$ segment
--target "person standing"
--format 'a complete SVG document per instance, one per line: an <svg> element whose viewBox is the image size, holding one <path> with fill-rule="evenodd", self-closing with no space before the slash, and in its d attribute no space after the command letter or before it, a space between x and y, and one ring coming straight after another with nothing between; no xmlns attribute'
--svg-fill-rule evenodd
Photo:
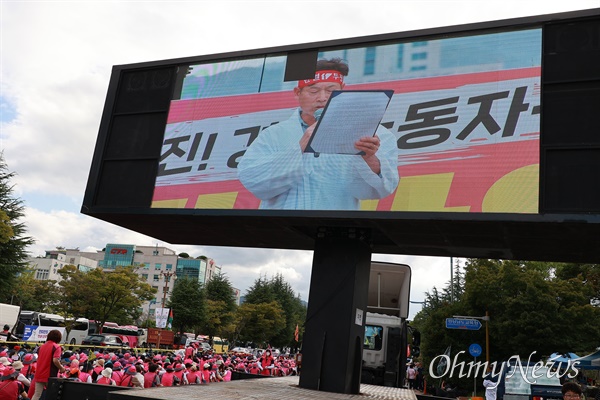
<svg viewBox="0 0 600 400"><path fill-rule="evenodd" d="M271 353L271 349L267 349L261 357L260 360L260 366L261 374L266 376L270 376L274 367L274 359Z"/></svg>
<svg viewBox="0 0 600 400"><path fill-rule="evenodd" d="M292 92L300 105L288 119L266 128L250 145L238 163L238 176L244 187L261 200L260 209L325 210L360 210L360 200L384 198L395 191L399 183L398 166L398 149L395 137L389 130L380 125L374 135L362 137L353 144L357 154L315 154L307 151L319 114L334 91L342 90L345 86L344 78L349 72L348 64L339 58L318 60L314 79L300 80Z"/></svg>
<svg viewBox="0 0 600 400"><path fill-rule="evenodd" d="M498 377L493 375L491 366L488 366L486 373L483 380L483 385L485 388L485 394L486 400L496 400L497 396Z"/></svg>
<svg viewBox="0 0 600 400"><path fill-rule="evenodd" d="M415 383L417 372L415 368L414 364L410 364L408 368L407 367L406 375L408 383L409 389L415 389Z"/></svg>
<svg viewBox="0 0 600 400"><path fill-rule="evenodd" d="M48 333L46 343L41 346L38 352L37 367L34 379L35 385L35 391L32 397L32 400L39 400L47 384L50 377L57 377L59 372L64 373L66 369L63 366L60 361L61 359L62 349L59 344L62 339L62 333L58 330L52 330Z"/></svg>

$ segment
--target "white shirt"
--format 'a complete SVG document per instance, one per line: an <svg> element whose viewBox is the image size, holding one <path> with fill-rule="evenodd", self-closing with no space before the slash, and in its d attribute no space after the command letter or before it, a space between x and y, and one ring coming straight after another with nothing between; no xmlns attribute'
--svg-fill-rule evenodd
<svg viewBox="0 0 600 400"><path fill-rule="evenodd" d="M265 129L249 147L238 165L238 176L243 185L258 198L262 200L260 209L337 210L358 210L362 199L380 199L393 193L399 183L398 168L398 149L394 135L382 126L376 132L381 142L379 150L376 155L380 162L380 174L375 174L360 155L330 154L321 154L317 157L312 153L302 153L299 142L304 133L300 120L299 110L296 110L289 119Z"/></svg>

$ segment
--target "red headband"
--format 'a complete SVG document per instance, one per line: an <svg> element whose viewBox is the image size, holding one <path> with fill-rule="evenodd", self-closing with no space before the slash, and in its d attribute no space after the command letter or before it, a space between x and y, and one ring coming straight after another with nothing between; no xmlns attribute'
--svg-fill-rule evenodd
<svg viewBox="0 0 600 400"><path fill-rule="evenodd" d="M341 72L336 70L320 70L315 73L314 79L299 80L298 85L299 88L304 88L302 87L313 85L319 82L331 82L338 83L343 86L343 76Z"/></svg>

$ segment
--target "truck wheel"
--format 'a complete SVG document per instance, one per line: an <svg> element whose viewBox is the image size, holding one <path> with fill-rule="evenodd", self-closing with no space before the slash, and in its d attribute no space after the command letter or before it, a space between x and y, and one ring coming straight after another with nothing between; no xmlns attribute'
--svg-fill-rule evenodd
<svg viewBox="0 0 600 400"><path fill-rule="evenodd" d="M73 338L70 340L70 344L72 345L76 345L76 340L77 339Z"/></svg>

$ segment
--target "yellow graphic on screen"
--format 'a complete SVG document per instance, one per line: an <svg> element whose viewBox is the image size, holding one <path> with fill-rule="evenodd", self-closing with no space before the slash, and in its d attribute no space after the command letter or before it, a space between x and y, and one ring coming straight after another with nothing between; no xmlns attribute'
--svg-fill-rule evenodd
<svg viewBox="0 0 600 400"><path fill-rule="evenodd" d="M185 208L188 199L186 198L182 198L178 199L174 199L155 201L152 202L152 208Z"/></svg>
<svg viewBox="0 0 600 400"><path fill-rule="evenodd" d="M539 164L519 168L507 174L494 183L485 196L482 206L482 212L500 212L523 213L538 213L538 191L531 188L538 188L539 182Z"/></svg>
<svg viewBox="0 0 600 400"><path fill-rule="evenodd" d="M195 208L204 209L233 209L236 200L239 192L226 192L228 193L209 194L199 195L195 204Z"/></svg>
<svg viewBox="0 0 600 400"><path fill-rule="evenodd" d="M454 177L454 173L443 173L441 174L436 174L408 177L402 177L398 186L391 209L393 211L419 211L442 212L469 212L470 206L449 207L445 207L446 200Z"/></svg>

